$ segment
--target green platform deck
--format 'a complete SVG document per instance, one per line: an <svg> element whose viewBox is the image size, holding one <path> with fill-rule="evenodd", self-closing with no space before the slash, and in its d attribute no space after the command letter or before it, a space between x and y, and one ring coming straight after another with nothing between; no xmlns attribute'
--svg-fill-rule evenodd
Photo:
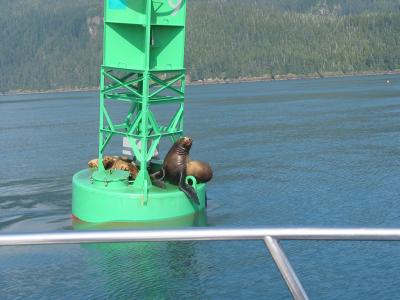
<svg viewBox="0 0 400 300"><path fill-rule="evenodd" d="M82 170L73 176L73 215L77 218L84 221L96 223L113 222L142 222L157 221L186 216L205 209L206 205L206 188L205 184L197 184L196 190L200 200L200 205L196 205L187 198L185 194L178 189L175 185L168 184L165 190L154 186L149 189L148 197L146 201L142 193L135 191L133 187L126 181L106 182L97 182L91 179L92 171L88 170Z"/></svg>

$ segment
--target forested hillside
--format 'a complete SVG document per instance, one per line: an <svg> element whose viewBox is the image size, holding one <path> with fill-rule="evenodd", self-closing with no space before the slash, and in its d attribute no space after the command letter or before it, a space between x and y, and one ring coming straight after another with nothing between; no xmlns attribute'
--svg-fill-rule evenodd
<svg viewBox="0 0 400 300"><path fill-rule="evenodd" d="M192 0L188 0L187 67L192 80L208 78L233 78L255 76L294 74L354 73L352 72L391 70L400 68L400 0ZM61 88L80 88L97 86L102 44L102 0L25 0L3 1L0 12L0 92L15 90L41 90Z"/></svg>

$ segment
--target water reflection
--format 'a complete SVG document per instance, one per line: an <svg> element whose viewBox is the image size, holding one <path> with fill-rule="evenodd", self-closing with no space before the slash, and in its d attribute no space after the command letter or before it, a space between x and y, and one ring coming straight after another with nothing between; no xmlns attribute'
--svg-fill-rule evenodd
<svg viewBox="0 0 400 300"><path fill-rule="evenodd" d="M99 285L105 289L101 293L109 298L128 298L134 296L141 299L160 299L172 297L178 295L185 298L200 298L204 292L202 288L198 262L196 258L195 242L163 242L157 243L143 242L138 243L86 244L81 245L82 249L87 252L87 265L96 266L96 270L102 273ZM91 224L76 220L73 221L73 229L78 230L104 230L127 229L157 229L195 227L207 227L207 216L204 211L193 215L171 220L149 223L117 223ZM184 286L181 282L194 282L195 286Z"/></svg>

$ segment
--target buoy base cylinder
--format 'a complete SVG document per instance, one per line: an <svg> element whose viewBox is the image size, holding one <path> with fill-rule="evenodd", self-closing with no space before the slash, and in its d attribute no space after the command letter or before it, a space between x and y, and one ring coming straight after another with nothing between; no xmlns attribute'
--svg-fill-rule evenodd
<svg viewBox="0 0 400 300"><path fill-rule="evenodd" d="M147 222L171 219L193 214L206 208L206 184L198 184L194 186L200 201L200 205L193 203L177 186L166 183L166 190L153 186L149 187L147 197L140 191L135 191L133 185L128 182L127 175L122 171L116 171L106 175L106 179L103 174L94 172L91 170L87 169L81 171L74 175L73 179L72 212L73 216L83 221L94 223L117 222Z"/></svg>

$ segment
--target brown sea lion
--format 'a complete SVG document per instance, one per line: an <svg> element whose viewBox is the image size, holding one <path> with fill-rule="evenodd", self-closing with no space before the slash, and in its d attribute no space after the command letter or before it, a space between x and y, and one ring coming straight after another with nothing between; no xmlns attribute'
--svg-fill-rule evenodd
<svg viewBox="0 0 400 300"><path fill-rule="evenodd" d="M88 162L88 167L91 168L98 168L98 159L93 159Z"/></svg>
<svg viewBox="0 0 400 300"><path fill-rule="evenodd" d="M128 171L130 175L130 179L132 180L135 179L138 173L138 170L136 166L132 163L122 159L119 159L119 158L115 160L113 165L109 168L115 170L119 170Z"/></svg>
<svg viewBox="0 0 400 300"><path fill-rule="evenodd" d="M129 176L131 180L135 179L138 173L138 169L137 169L136 165L133 164L132 161L125 157L104 156L103 159L103 164L105 169L108 170L120 170L127 171L131 174ZM88 166L91 168L98 168L98 159L94 159L88 162Z"/></svg>
<svg viewBox="0 0 400 300"><path fill-rule="evenodd" d="M189 154L192 144L192 139L187 137L179 139L171 148L165 157L162 170L157 174L162 174L162 178L159 181L163 180L164 178L173 184L178 185L179 189L183 191L192 201L199 205L200 204L199 199L194 188L190 185L186 183L186 176L194 176L198 182L208 182L212 177L212 172L210 166L203 162L190 160Z"/></svg>
<svg viewBox="0 0 400 300"><path fill-rule="evenodd" d="M103 164L105 168L106 169L110 169L114 163L116 159L116 157L108 156L104 156L103 159ZM94 160L90 160L88 163L89 168L98 168L98 159L92 159Z"/></svg>
<svg viewBox="0 0 400 300"><path fill-rule="evenodd" d="M191 176L195 177L197 182L200 183L204 183L208 182L212 179L213 173L211 168L209 164L205 162L196 160L189 160L187 164L187 176Z"/></svg>

